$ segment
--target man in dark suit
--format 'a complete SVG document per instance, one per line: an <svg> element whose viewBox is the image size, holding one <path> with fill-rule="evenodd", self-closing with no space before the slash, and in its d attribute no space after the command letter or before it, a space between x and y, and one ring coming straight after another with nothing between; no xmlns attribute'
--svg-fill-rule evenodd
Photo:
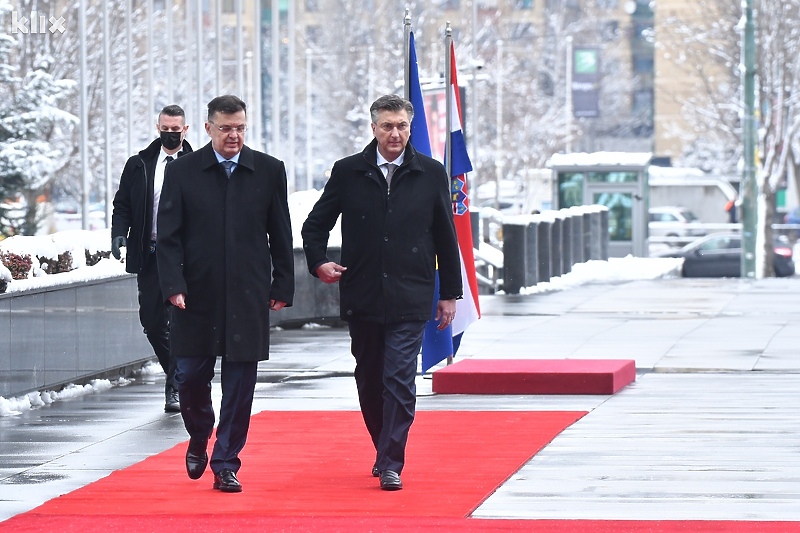
<svg viewBox="0 0 800 533"><path fill-rule="evenodd" d="M111 233L112 239L112 253L116 259L121 259L121 248L126 247L126 272L137 274L139 317L146 336L166 376L164 412L180 412L177 389L174 384L175 362L170 353L169 332L169 307L165 304L161 292L155 250L157 227L154 216L157 212L166 164L193 150L184 138L189 126L185 124L185 112L179 105L167 105L159 114L156 127L159 136L146 148L128 159L121 176L118 190L114 196Z"/></svg>
<svg viewBox="0 0 800 533"><path fill-rule="evenodd" d="M356 361L355 377L362 414L376 451L372 474L379 478L383 490L398 490L403 487L400 477L405 461L405 447L415 412L417 361L425 325L431 314L437 259L440 277L440 295L436 315L441 330L450 324L455 314L456 299L462 296L460 263L452 212L449 180L443 165L418 152L408 142L414 107L410 102L394 94L377 99L370 108L372 130L375 138L362 152L336 162L323 192L303 225L302 233L309 272L327 283L340 282L340 315L348 323L351 339L351 349ZM328 259L327 252L329 234L341 214L341 265Z"/></svg>
<svg viewBox="0 0 800 533"><path fill-rule="evenodd" d="M208 120L204 126L212 142L169 165L160 204L157 251L163 293L174 307L171 328L172 349L177 361L176 382L180 397L181 413L190 439L186 455L186 467L189 478L200 479L208 464L207 446L215 421L210 389L217 357L221 357L222 398L215 444L210 458L214 489L237 493L243 489L237 477L241 464L239 457L248 433L258 362L269 358L269 312L292 304L294 292L294 266L292 237L287 197L287 181L283 162L245 146L246 104L235 96L227 95L214 98L208 105Z"/></svg>

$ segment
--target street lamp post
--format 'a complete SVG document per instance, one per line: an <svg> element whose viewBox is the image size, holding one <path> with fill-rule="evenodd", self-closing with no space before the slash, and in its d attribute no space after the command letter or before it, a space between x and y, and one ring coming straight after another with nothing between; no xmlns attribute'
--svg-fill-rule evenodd
<svg viewBox="0 0 800 533"><path fill-rule="evenodd" d="M743 138L744 164L741 189L742 197L742 245L741 274L742 278L755 278L755 272L757 213L757 197L758 189L755 177L755 76L756 72L755 57L755 27L753 19L753 0L746 0L744 7L745 24L743 38L743 57L744 61L743 86L744 117L743 132Z"/></svg>

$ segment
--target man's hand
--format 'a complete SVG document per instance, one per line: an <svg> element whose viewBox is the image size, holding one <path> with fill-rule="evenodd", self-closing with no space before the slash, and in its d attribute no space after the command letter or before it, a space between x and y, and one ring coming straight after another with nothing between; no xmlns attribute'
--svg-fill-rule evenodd
<svg viewBox="0 0 800 533"><path fill-rule="evenodd" d="M269 303L269 308L274 311L278 311L282 309L286 306L286 302L279 301L272 299L271 299Z"/></svg>
<svg viewBox="0 0 800 533"><path fill-rule="evenodd" d="M317 276L324 282L330 284L337 282L341 279L342 274L348 269L334 262L328 262L317 267L316 272Z"/></svg>
<svg viewBox="0 0 800 533"><path fill-rule="evenodd" d="M172 305L181 309L186 309L185 300L185 294L180 293L175 295L170 296L168 300Z"/></svg>
<svg viewBox="0 0 800 533"><path fill-rule="evenodd" d="M454 318L456 309L456 302L455 298L450 300L438 300L435 318L436 321L440 321L437 327L438 330L442 330L449 326Z"/></svg>
<svg viewBox="0 0 800 533"><path fill-rule="evenodd" d="M122 236L117 236L112 238L111 248L111 252L115 259L120 260L121 258L121 252L120 247L126 247L127 243L126 237Z"/></svg>

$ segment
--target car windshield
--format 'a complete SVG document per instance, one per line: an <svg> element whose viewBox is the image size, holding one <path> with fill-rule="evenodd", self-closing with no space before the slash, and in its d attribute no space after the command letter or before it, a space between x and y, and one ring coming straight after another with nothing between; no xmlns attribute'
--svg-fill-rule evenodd
<svg viewBox="0 0 800 533"><path fill-rule="evenodd" d="M694 214L693 212L687 210L682 212L683 215L687 222L694 222L698 221L698 219Z"/></svg>

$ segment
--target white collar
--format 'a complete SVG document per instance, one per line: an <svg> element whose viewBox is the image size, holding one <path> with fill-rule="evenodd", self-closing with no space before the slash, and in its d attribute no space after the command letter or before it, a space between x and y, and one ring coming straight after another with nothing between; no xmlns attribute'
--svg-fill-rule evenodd
<svg viewBox="0 0 800 533"><path fill-rule="evenodd" d="M376 149L377 155L377 163L379 167L385 164L390 163L397 165L398 167L403 164L404 158L404 152L400 154L400 156L393 161L389 161L383 157L379 150Z"/></svg>

